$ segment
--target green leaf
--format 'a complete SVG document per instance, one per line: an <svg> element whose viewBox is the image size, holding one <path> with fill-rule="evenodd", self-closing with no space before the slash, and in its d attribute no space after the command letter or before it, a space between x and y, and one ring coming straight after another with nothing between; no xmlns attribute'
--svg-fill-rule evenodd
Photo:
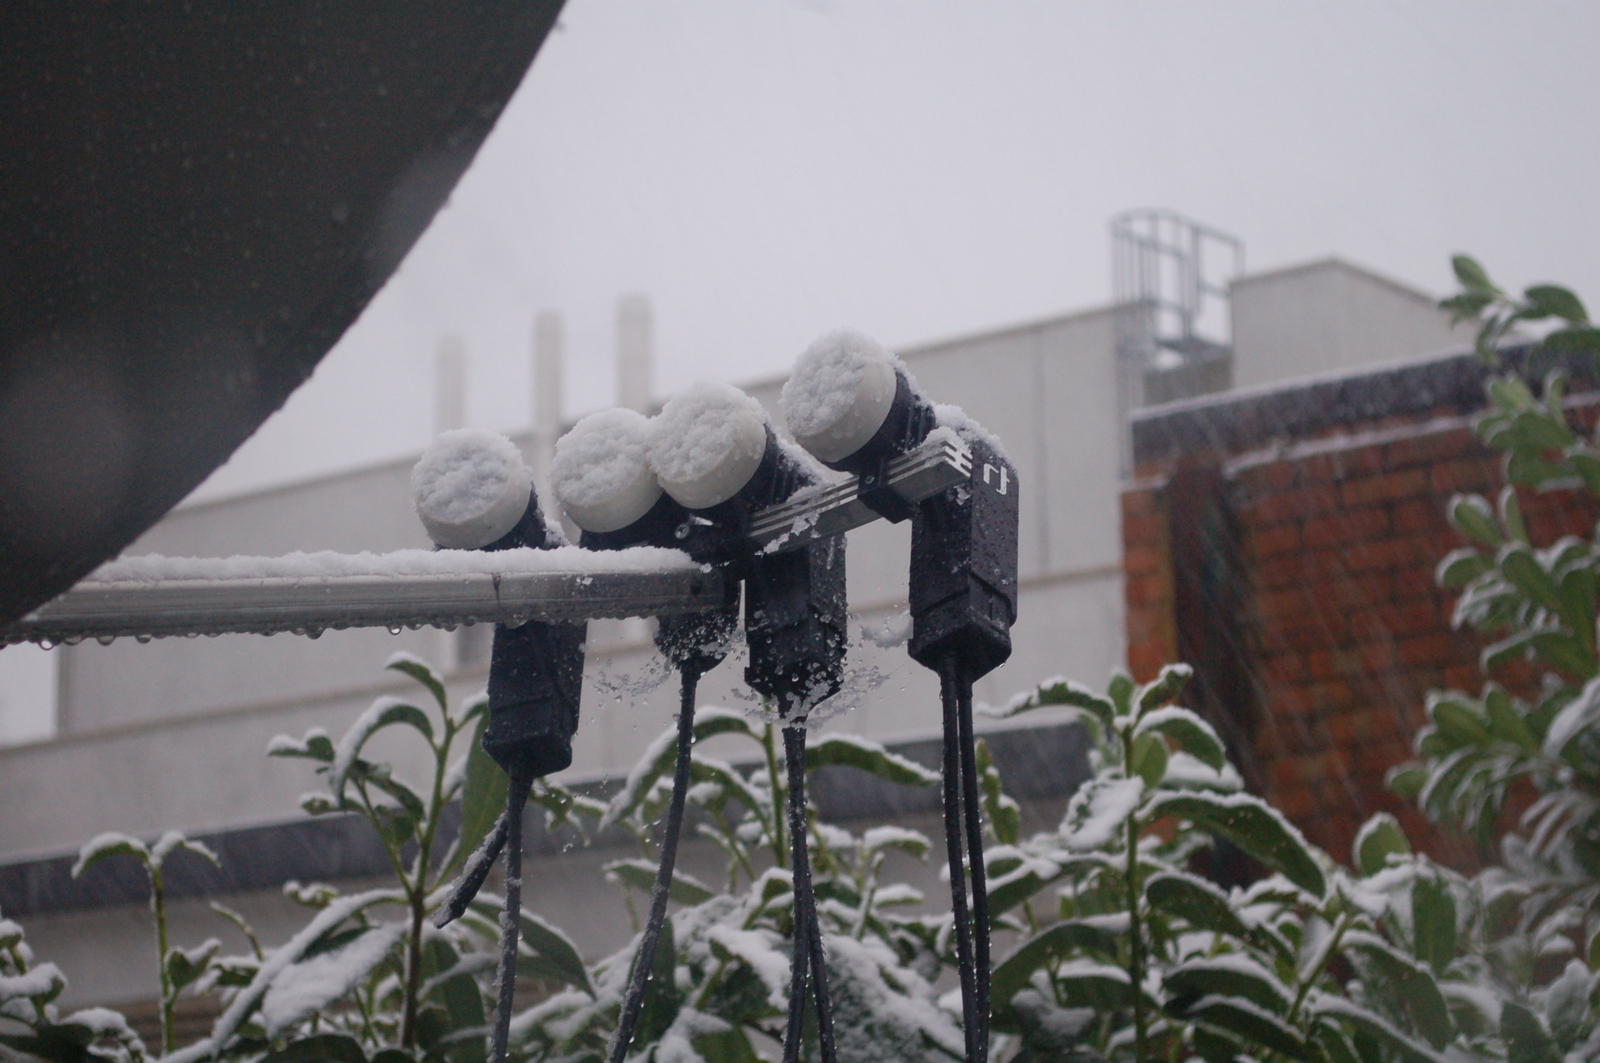
<svg viewBox="0 0 1600 1063"><path fill-rule="evenodd" d="M312 1035L289 1042L286 1046L265 1056L260 1063L367 1063L367 1058L360 1044L355 1038L342 1034L325 1033Z"/></svg>
<svg viewBox="0 0 1600 1063"><path fill-rule="evenodd" d="M484 750L482 740L486 719L480 719L473 732L462 791L462 809L460 830L455 848L441 877L449 874L477 849L494 825L506 803L507 777Z"/></svg>
<svg viewBox="0 0 1600 1063"><path fill-rule="evenodd" d="M1117 712L1116 706L1089 688L1066 679L1051 679L1041 684L1034 690L1012 698L1002 711L994 712L994 716L1004 719L1050 704L1066 704L1089 713L1108 731Z"/></svg>
<svg viewBox="0 0 1600 1063"><path fill-rule="evenodd" d="M1346 937L1346 949L1361 952L1372 960L1379 970L1393 982L1399 991L1400 999L1395 1002L1403 1006L1418 1031L1436 1048L1442 1048L1454 1035L1454 1028L1446 1002L1430 969L1400 952L1375 935L1364 933L1352 933Z"/></svg>
<svg viewBox="0 0 1600 1063"><path fill-rule="evenodd" d="M1453 895L1447 884L1436 877L1423 876L1413 884L1411 896L1414 928L1414 951L1418 958L1432 966L1436 972L1443 973L1455 957L1457 936L1456 907Z"/></svg>
<svg viewBox="0 0 1600 1063"><path fill-rule="evenodd" d="M1086 1007L1108 1012L1127 1007L1132 997L1127 972L1119 967L1088 960L1072 960L1062 964L1053 980L1064 1004L1069 1007Z"/></svg>
<svg viewBox="0 0 1600 1063"><path fill-rule="evenodd" d="M1540 344L1539 350L1545 355L1557 358L1578 358L1583 356L1600 357L1600 328L1588 325L1580 325L1557 330L1547 335Z"/></svg>
<svg viewBox="0 0 1600 1063"><path fill-rule="evenodd" d="M1395 817L1387 813L1377 813L1368 819L1360 829L1353 844L1353 856L1357 868L1363 876L1371 876L1386 868L1388 855L1407 855L1410 851L1409 844Z"/></svg>
<svg viewBox="0 0 1600 1063"><path fill-rule="evenodd" d="M1292 1006L1292 995L1276 976L1263 966L1241 954L1230 954L1223 957L1192 960L1166 973L1163 980L1166 990L1178 1003L1180 1010L1185 1011L1197 1000L1215 994L1246 999L1275 1016L1284 1017Z"/></svg>
<svg viewBox="0 0 1600 1063"><path fill-rule="evenodd" d="M0 1034L0 1045L50 1063L98 1063L97 1057L89 1053L87 1045L93 1040L93 1033L83 1025L60 1025L42 1024L30 1035Z"/></svg>
<svg viewBox="0 0 1600 1063"><path fill-rule="evenodd" d="M174 988L180 990L197 980L207 969L213 956L220 950L221 943L214 938L193 949L170 948L166 960L166 965L168 976Z"/></svg>
<svg viewBox="0 0 1600 1063"><path fill-rule="evenodd" d="M1155 788L1165 776L1168 759L1168 752L1163 738L1158 734L1141 735L1134 741L1131 757L1130 770L1144 781L1147 788Z"/></svg>
<svg viewBox="0 0 1600 1063"><path fill-rule="evenodd" d="M1456 494L1447 505L1447 517L1453 527L1463 535L1483 545L1497 548L1505 541L1495 521L1493 510L1482 496Z"/></svg>
<svg viewBox="0 0 1600 1063"><path fill-rule="evenodd" d="M608 875L625 886L639 891L648 896L652 895L658 867L650 861L636 858L612 861L601 868ZM669 889L669 896L672 901L685 905L699 905L715 896L715 892L690 876L675 869Z"/></svg>
<svg viewBox="0 0 1600 1063"><path fill-rule="evenodd" d="M1493 565L1491 560L1474 548L1464 547L1452 551L1443 558L1435 570L1435 579L1441 586L1451 589L1459 589L1491 569ZM1597 470L1600 470L1600 462L1597 462Z"/></svg>
<svg viewBox="0 0 1600 1063"><path fill-rule="evenodd" d="M1484 268L1471 256L1464 254L1457 254L1452 256L1451 262L1454 273L1459 283L1469 291L1487 294L1492 296L1502 294L1490 281Z"/></svg>
<svg viewBox="0 0 1600 1063"><path fill-rule="evenodd" d="M421 684L432 694L442 713L447 713L447 695L442 677L427 662L412 654L402 651L394 654L385 665L386 669L402 672Z"/></svg>
<svg viewBox="0 0 1600 1063"><path fill-rule="evenodd" d="M1507 1044L1507 1063L1558 1063L1560 1056L1553 1041L1535 1013L1519 1003L1508 1001L1503 1004L1500 1023L1501 1033Z"/></svg>
<svg viewBox="0 0 1600 1063"><path fill-rule="evenodd" d="M761 1057L757 1055L742 1027L735 1025L725 1030L696 1037L693 1041L693 1048L706 1063L761 1063Z"/></svg>
<svg viewBox="0 0 1600 1063"><path fill-rule="evenodd" d="M1140 736L1149 732L1158 732L1173 740L1179 748L1220 772L1226 764L1225 752L1221 741L1209 723L1190 710L1175 706L1169 706L1144 715L1136 726L1133 734Z"/></svg>
<svg viewBox="0 0 1600 1063"><path fill-rule="evenodd" d="M1422 790L1428 779L1427 767L1419 763L1411 762L1391 767L1386 774L1385 785L1393 793L1403 798L1415 798Z"/></svg>
<svg viewBox="0 0 1600 1063"><path fill-rule="evenodd" d="M1516 374L1505 374L1491 379L1486 385L1486 392L1492 403L1504 413L1514 414L1535 405L1536 401L1529 386Z"/></svg>
<svg viewBox="0 0 1600 1063"><path fill-rule="evenodd" d="M524 911L519 919L523 943L533 951L540 962L535 967L545 975L580 989L594 998L595 992L587 971L574 945L564 932L535 915ZM492 917L498 918L498 913L491 908Z"/></svg>
<svg viewBox="0 0 1600 1063"><path fill-rule="evenodd" d="M696 710L695 721L693 726L696 743L703 742L712 737L725 734L738 734L760 742L760 736L751 726L748 718L741 713L715 707L704 707Z"/></svg>
<svg viewBox="0 0 1600 1063"><path fill-rule="evenodd" d="M1189 1014L1192 1018L1220 1027L1270 1051L1279 1053L1291 1059L1310 1060L1314 1058L1308 1047L1295 1030L1277 1016L1249 1000L1235 997L1212 996L1204 998Z"/></svg>
<svg viewBox="0 0 1600 1063"><path fill-rule="evenodd" d="M1316 897L1322 897L1326 890L1325 878L1308 845L1282 817L1258 798L1248 794L1222 795L1198 792L1159 794L1151 804L1151 818L1168 816L1191 821L1201 828L1223 835L1264 865L1285 875L1289 880Z"/></svg>
<svg viewBox="0 0 1600 1063"><path fill-rule="evenodd" d="M149 851L143 843L124 834L106 833L96 837L80 849L78 858L71 870L71 878L78 878L91 867L106 858L115 855L130 855L141 861L148 869L150 862Z"/></svg>
<svg viewBox="0 0 1600 1063"><path fill-rule="evenodd" d="M1482 292L1464 292L1439 301L1438 308L1452 312L1451 324L1455 324L1461 321L1475 319L1483 309L1493 302L1493 296Z"/></svg>
<svg viewBox="0 0 1600 1063"><path fill-rule="evenodd" d="M1504 689L1495 684L1489 684L1485 690L1484 703L1487 713L1489 730L1494 737L1502 741L1515 745L1529 753L1538 753L1539 746L1522 715L1515 707L1510 697Z"/></svg>
<svg viewBox="0 0 1600 1063"><path fill-rule="evenodd" d="M1598 669L1595 654L1577 638L1563 631L1539 631L1532 634L1528 640L1539 657L1554 669L1583 680L1594 679Z"/></svg>
<svg viewBox="0 0 1600 1063"><path fill-rule="evenodd" d="M1003 791L1001 778L985 741L978 738L974 751L979 783L982 793L983 810L998 841L1004 845L1016 845L1020 835L1020 806Z"/></svg>
<svg viewBox="0 0 1600 1063"><path fill-rule="evenodd" d="M1511 539L1526 544L1530 544L1530 539L1524 523L1515 488L1507 485L1502 490L1499 497L1499 511L1501 523Z"/></svg>
<svg viewBox="0 0 1600 1063"><path fill-rule="evenodd" d="M1108 695L1115 709L1116 715L1131 715L1136 688L1131 678L1120 672L1113 674L1108 686Z"/></svg>
<svg viewBox="0 0 1600 1063"><path fill-rule="evenodd" d="M1524 290L1524 299L1546 315L1558 317L1574 324L1584 324L1588 322L1588 315L1580 299L1569 289L1554 285L1545 284L1532 286Z"/></svg>
<svg viewBox="0 0 1600 1063"><path fill-rule="evenodd" d="M1181 872L1166 872L1154 875L1144 884L1145 897L1153 909L1184 920L1197 930L1206 930L1243 938L1248 931L1233 908L1227 894L1207 880Z"/></svg>
<svg viewBox="0 0 1600 1063"><path fill-rule="evenodd" d="M1182 663L1165 665L1155 680L1139 689L1137 696L1138 712L1141 716L1170 703L1176 698L1193 675L1193 668Z"/></svg>
<svg viewBox="0 0 1600 1063"><path fill-rule="evenodd" d="M1513 543L1502 548L1496 560L1500 570L1511 583L1526 594L1537 604L1552 611L1559 611L1562 604L1554 581L1528 548L1520 543Z"/></svg>
<svg viewBox="0 0 1600 1063"><path fill-rule="evenodd" d="M1486 745L1492 740L1486 717L1478 705L1459 694L1434 692L1429 693L1427 708L1428 716L1440 732L1458 744Z"/></svg>
<svg viewBox="0 0 1600 1063"><path fill-rule="evenodd" d="M865 771L889 782L909 786L930 786L941 780L939 774L897 754L892 753L879 743L852 735L830 734L807 744L805 752L805 767L808 772L826 765L848 766Z"/></svg>
<svg viewBox="0 0 1600 1063"><path fill-rule="evenodd" d="M997 1013L1008 1010L1014 994L1029 986L1033 973L1043 969L1056 958L1074 953L1088 952L1107 958L1117 957L1118 938L1100 926L1077 921L1065 921L1054 924L1020 944L1013 952L993 968L991 979L991 995ZM1117 993L1126 993L1127 979L1124 973Z"/></svg>
<svg viewBox="0 0 1600 1063"><path fill-rule="evenodd" d="M1358 1030L1357 1042L1359 1047L1362 1036L1387 1047L1408 1063L1444 1063L1445 1057L1400 1031L1383 1018L1354 1002L1327 994L1318 993L1315 1000L1314 1011L1325 1020L1334 1017L1344 1019ZM1362 1059L1377 1058L1362 1052Z"/></svg>

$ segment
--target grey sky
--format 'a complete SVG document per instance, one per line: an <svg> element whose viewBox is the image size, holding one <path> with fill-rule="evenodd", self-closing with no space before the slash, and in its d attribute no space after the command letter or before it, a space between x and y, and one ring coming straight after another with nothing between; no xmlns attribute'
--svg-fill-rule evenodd
<svg viewBox="0 0 1600 1063"><path fill-rule="evenodd" d="M625 290L649 293L657 312L658 390L664 395L700 376L739 382L780 372L817 332L849 323L898 346L1087 307L1109 298L1109 216L1136 206L1168 206L1243 238L1253 271L1335 253L1439 293L1449 288L1448 254L1466 248L1510 283L1560 279L1599 301L1600 78L1592 59L1600 5L1571 3L1047 3L572 0L528 78L447 207L393 280L307 384L196 496L208 497L421 449L432 433L432 355L442 332L462 333L469 353L468 424L507 430L528 422L530 321L536 308L562 310L568 333L567 411L583 412L613 401L614 300Z"/></svg>
<svg viewBox="0 0 1600 1063"><path fill-rule="evenodd" d="M1600 74L1593 60L1600 6L1592 3L1369 2L959 2L955 0L571 0L557 30L453 198L395 277L302 389L194 497L214 497L420 450L432 435L432 357L442 333L462 334L470 361L466 418L472 426L511 430L530 418L530 323L536 309L562 310L568 331L567 412L580 413L612 402L615 299L627 290L649 293L657 314L657 389L663 396L700 376L737 382L780 373L818 332L847 323L900 346L1102 304L1110 296L1108 218L1131 207L1167 206L1243 238L1252 271L1336 254L1441 294L1450 287L1448 254L1470 249L1504 282L1565 281L1600 304ZM49 658L20 648L0 654L0 741L40 732Z"/></svg>

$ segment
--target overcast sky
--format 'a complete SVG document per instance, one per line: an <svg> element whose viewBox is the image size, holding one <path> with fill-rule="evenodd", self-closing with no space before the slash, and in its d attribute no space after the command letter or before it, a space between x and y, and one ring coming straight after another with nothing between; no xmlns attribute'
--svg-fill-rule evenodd
<svg viewBox="0 0 1600 1063"><path fill-rule="evenodd" d="M529 331L536 309L561 310L569 336L565 410L574 415L612 403L615 299L628 290L648 293L655 307L660 395L704 376L738 383L780 373L817 333L847 323L900 347L1087 307L1110 299L1108 218L1130 208L1166 206L1242 238L1252 271L1336 254L1439 294L1450 288L1449 253L1469 249L1510 283L1562 279L1600 302L1600 80L1594 60L1600 5L1589 3L1012 2L841 0L574 0L453 198L394 278L301 390L195 496L210 497L420 450L433 434L432 361L442 333L462 334L470 360L466 420L475 427L517 429L530 419Z"/></svg>
<svg viewBox="0 0 1600 1063"><path fill-rule="evenodd" d="M1427 2L1251 3L1119 0L1105 3L944 0L573 0L456 194L392 280L303 388L193 496L215 497L419 451L433 434L433 358L442 334L461 334L469 356L467 424L507 431L527 424L531 404L529 349L533 313L552 308L564 314L569 345L565 407L570 416L612 403L615 302L623 292L646 292L655 305L658 393L663 396L701 376L739 383L780 373L818 332L847 323L900 347L1102 304L1110 298L1108 219L1129 208L1169 207L1243 239L1250 271L1337 255L1441 295L1451 287L1447 256L1468 249L1508 284L1562 280L1600 304L1599 4ZM19 650L0 653L0 740L38 727L42 666Z"/></svg>

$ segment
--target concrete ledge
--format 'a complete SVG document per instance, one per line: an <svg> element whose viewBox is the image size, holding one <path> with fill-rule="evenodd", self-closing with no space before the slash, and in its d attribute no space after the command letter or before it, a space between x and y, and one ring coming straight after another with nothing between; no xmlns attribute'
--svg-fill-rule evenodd
<svg viewBox="0 0 1600 1063"><path fill-rule="evenodd" d="M388 875L391 865L379 840L363 818L348 814L311 817L192 835L218 853L221 869L190 853L176 853L164 868L165 892L170 899L217 896L278 887L292 879L308 882ZM77 852L0 862L0 913L15 918L87 910L144 902L149 893L142 867L130 858L110 858L95 865L80 880L70 877ZM1032 728L983 732L1010 795L1024 801L1068 794L1088 775L1088 737L1079 726L1071 723ZM939 787L900 787L853 768L825 767L812 775L811 796L825 820L894 819L910 814L939 810ZM575 830L548 831L541 814L525 817L524 851L533 857L553 855L582 840ZM890 745L891 750L937 772L942 761L941 742L931 739ZM632 846L631 838L618 828L592 841L599 848ZM579 788L602 798L616 791L619 780ZM460 813L456 806L446 814L444 845L454 836Z"/></svg>

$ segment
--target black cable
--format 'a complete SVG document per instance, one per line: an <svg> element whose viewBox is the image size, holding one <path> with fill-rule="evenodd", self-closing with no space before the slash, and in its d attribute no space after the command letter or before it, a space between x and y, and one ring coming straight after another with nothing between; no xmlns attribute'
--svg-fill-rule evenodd
<svg viewBox="0 0 1600 1063"><path fill-rule="evenodd" d="M508 775L505 854L505 907L502 917L501 951L497 976L498 1000L492 1036L490 1063L505 1063L515 988L516 959L520 937L522 840L522 812L528 798L534 776L525 767L517 766Z"/></svg>
<svg viewBox="0 0 1600 1063"><path fill-rule="evenodd" d="M939 669L944 732L943 795L945 833L957 951L957 959L963 1006L963 1031L968 1063L982 1063L983 1058L979 1053L976 979L962 846L963 797L961 784L963 762L959 723L958 666L953 656L944 658Z"/></svg>
<svg viewBox="0 0 1600 1063"><path fill-rule="evenodd" d="M666 821L658 872L652 891L651 906L631 972L622 1011L609 1053L610 1063L622 1063L626 1056L643 1005L645 990L653 969L653 960L666 913L689 782L694 731L695 692L698 676L697 670L687 666L681 669L681 696L673 786Z"/></svg>
<svg viewBox="0 0 1600 1063"><path fill-rule="evenodd" d="M822 1063L836 1063L837 1058L825 961L809 863L805 784L805 733L803 721L797 721L783 729L788 788L788 820L791 837L791 860L794 902L794 955L791 966L790 1012L785 1035L784 1063L796 1063L799 1058L804 1000L809 979L817 1014L819 1053Z"/></svg>
<svg viewBox="0 0 1600 1063"><path fill-rule="evenodd" d="M959 735L962 760L963 814L967 838L967 853L970 881L975 967L976 1059L982 1063L987 1060L990 1019L990 926L988 909L982 814L978 793L971 683L958 673L957 678Z"/></svg>

